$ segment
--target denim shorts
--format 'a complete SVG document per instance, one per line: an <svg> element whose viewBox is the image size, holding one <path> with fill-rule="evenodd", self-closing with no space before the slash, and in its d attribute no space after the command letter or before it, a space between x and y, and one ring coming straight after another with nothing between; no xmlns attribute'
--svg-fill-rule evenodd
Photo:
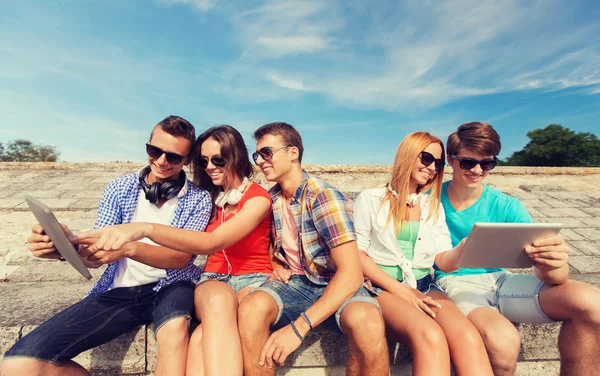
<svg viewBox="0 0 600 376"><path fill-rule="evenodd" d="M433 279L431 275L427 275L417 281L416 289L425 294L432 292L438 292L444 294L445 293L438 285ZM385 290L374 284L373 285L374 290L378 293Z"/></svg>
<svg viewBox="0 0 600 376"><path fill-rule="evenodd" d="M163 287L159 292L154 292L155 283L140 286L117 288L104 293L88 297L60 312L39 326L16 343L4 356L9 357L26 357L61 364L73 358L84 351L94 348L142 325L154 322L156 332L169 320L179 317L185 317L189 320L193 311L194 284L192 282L180 281Z"/></svg>
<svg viewBox="0 0 600 376"><path fill-rule="evenodd" d="M272 327L275 330L282 328L298 318L300 314L313 305L322 295L326 287L325 285L318 285L312 282L304 275L292 275L287 284L281 282L276 280L269 280L250 292L263 291L269 294L275 301L279 309L278 315L276 320ZM353 302L364 302L372 304L380 309L378 302L371 295L367 289L362 287L351 297L344 302L334 315L325 321L325 325L331 328L336 329L343 333L341 323L341 314L344 308L349 304Z"/></svg>
<svg viewBox="0 0 600 376"><path fill-rule="evenodd" d="M241 290L246 287L258 287L270 277L270 274L262 273L257 273L238 275L230 275L218 273L210 272L203 272L198 285L206 281L215 280L223 282L230 286L235 292L239 292Z"/></svg>
<svg viewBox="0 0 600 376"><path fill-rule="evenodd" d="M446 293L466 317L474 309L480 307L489 307L499 312L509 320L516 323L550 323L554 321L547 317L541 308L538 297L539 292L544 283L534 275L516 274L506 271L472 275L446 276L438 280L438 284L444 289Z"/></svg>

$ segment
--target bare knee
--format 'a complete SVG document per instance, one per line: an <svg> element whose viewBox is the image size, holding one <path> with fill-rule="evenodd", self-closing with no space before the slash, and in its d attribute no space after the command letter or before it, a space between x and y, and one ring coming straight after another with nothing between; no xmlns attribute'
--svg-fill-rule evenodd
<svg viewBox="0 0 600 376"><path fill-rule="evenodd" d="M178 317L168 321L159 328L156 334L157 345L159 349L178 349L182 346L187 346L188 342L188 320L184 317Z"/></svg>
<svg viewBox="0 0 600 376"><path fill-rule="evenodd" d="M600 289L591 285L583 283L577 283L574 281L568 281L573 284L568 294L567 301L570 301L570 305L572 313L571 315L573 320L581 321L594 326L600 326Z"/></svg>
<svg viewBox="0 0 600 376"><path fill-rule="evenodd" d="M269 326L274 323L278 312L277 306L274 300L269 294L262 291L257 291L245 297L240 304L238 308L238 323L241 335L249 334Z"/></svg>
<svg viewBox="0 0 600 376"><path fill-rule="evenodd" d="M207 282L205 287L197 296L195 300L196 310L204 316L207 314L219 315L218 316L229 313L234 313L237 308L237 297L234 291L228 286L220 286L220 284Z"/></svg>
<svg viewBox="0 0 600 376"><path fill-rule="evenodd" d="M371 338L376 337L377 340L384 338L384 324L379 310L375 305L361 302L355 302L357 303L352 303L345 307L341 315L341 325L344 332L350 336L357 337Z"/></svg>
<svg viewBox="0 0 600 376"><path fill-rule="evenodd" d="M40 376L48 374L45 369L49 364L48 362L40 361L35 359L21 358L5 358L2 363L0 367L0 374L4 376L18 376L25 375Z"/></svg>
<svg viewBox="0 0 600 376"><path fill-rule="evenodd" d="M509 372L515 369L519 354L521 343L521 339L518 330L509 322L505 325L497 325L485 327L481 333L481 336L484 342L492 364L495 370L500 370Z"/></svg>

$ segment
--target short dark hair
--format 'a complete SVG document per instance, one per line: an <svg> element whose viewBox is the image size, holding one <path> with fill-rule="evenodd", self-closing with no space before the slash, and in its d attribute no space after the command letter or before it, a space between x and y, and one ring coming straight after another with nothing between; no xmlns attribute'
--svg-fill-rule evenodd
<svg viewBox="0 0 600 376"><path fill-rule="evenodd" d="M498 134L490 124L483 122L471 122L460 125L457 130L448 136L446 147L448 155L457 155L464 148L482 155L491 155L496 156L500 153L501 147L500 138Z"/></svg>
<svg viewBox="0 0 600 376"><path fill-rule="evenodd" d="M182 137L190 141L190 145L194 145L196 139L194 126L189 122L183 118L178 116L171 115L164 119L160 122L154 127L150 136L150 142L152 139L153 133L155 128L159 127L165 132L175 137Z"/></svg>
<svg viewBox="0 0 600 376"><path fill-rule="evenodd" d="M269 134L282 137L284 144L289 145L296 147L299 151L299 155L298 160L300 164L301 162L304 148L303 147L302 139L298 131L291 125L287 123L283 122L274 122L262 126L254 132L254 137L256 141L260 140L260 139Z"/></svg>
<svg viewBox="0 0 600 376"><path fill-rule="evenodd" d="M241 178L246 177L250 179L253 177L254 169L250 161L248 150L241 134L234 128L228 125L220 125L212 127L205 131L199 136L194 145L192 161L192 170L195 184L205 189L210 193L213 204L222 189L214 185L211 179L200 164L201 152L202 144L207 140L212 138L218 142L220 146L220 155L227 162L226 167L227 171L232 170ZM213 205L212 219L216 213L216 205Z"/></svg>

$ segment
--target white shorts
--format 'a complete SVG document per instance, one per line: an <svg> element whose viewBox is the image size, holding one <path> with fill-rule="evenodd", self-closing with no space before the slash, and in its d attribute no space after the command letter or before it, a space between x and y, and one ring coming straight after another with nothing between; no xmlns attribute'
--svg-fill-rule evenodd
<svg viewBox="0 0 600 376"><path fill-rule="evenodd" d="M534 275L516 274L506 271L501 271L492 273L456 276L446 276L436 281L439 285L466 317L473 309L481 307L489 307L499 312L513 323L530 323L534 324L555 322L544 314L541 308L538 297L539 292L544 283Z"/></svg>

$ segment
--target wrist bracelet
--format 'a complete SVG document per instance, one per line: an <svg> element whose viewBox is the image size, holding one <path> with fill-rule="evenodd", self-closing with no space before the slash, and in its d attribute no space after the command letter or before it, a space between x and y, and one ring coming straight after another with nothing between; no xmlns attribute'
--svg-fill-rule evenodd
<svg viewBox="0 0 600 376"><path fill-rule="evenodd" d="M290 321L290 324L292 328L297 336L301 341L301 343L304 339L304 338L300 333L296 327L294 323L294 321Z"/></svg>
<svg viewBox="0 0 600 376"><path fill-rule="evenodd" d="M300 314L301 316L306 322L309 326L312 331L313 327L312 324L310 320L306 314L305 312L301 312Z"/></svg>

